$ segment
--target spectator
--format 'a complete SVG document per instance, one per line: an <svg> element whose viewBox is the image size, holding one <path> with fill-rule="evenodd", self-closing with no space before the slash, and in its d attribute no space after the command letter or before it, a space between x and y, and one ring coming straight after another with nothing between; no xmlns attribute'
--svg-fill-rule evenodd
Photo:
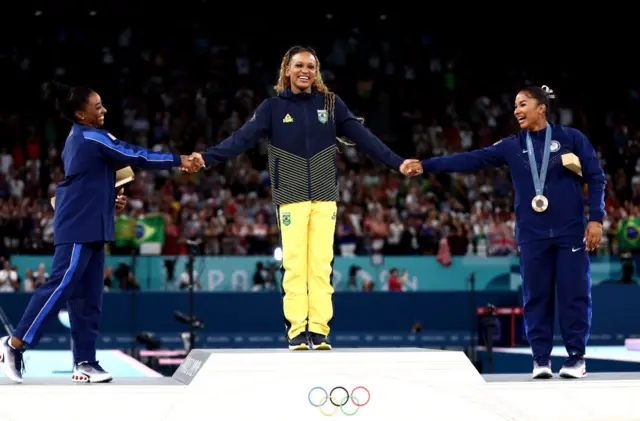
<svg viewBox="0 0 640 421"><path fill-rule="evenodd" d="M110 129L128 141L160 150L189 152L217 142L252 117L256 105L271 94L277 73L269 57L278 57L281 47L259 37L251 39L251 48L241 42L224 43L213 27L202 29L197 38L166 35L159 24L159 34L148 28L142 34L129 29L99 38L106 52L86 58L81 65L97 69L92 79L110 93L108 108L118 118ZM400 155L427 158L488 146L514 131L511 98L515 85L524 83L528 76L514 64L507 74L496 56L494 67L488 51L482 50L484 67L468 74L456 59L437 54L438 40L426 42L419 29L400 40L377 30L374 38L365 26L351 32L348 44L339 39L329 40L328 57L322 58L325 80L348 104L353 104L366 123ZM340 200L336 233L336 255L351 256L380 252L397 255L437 255L441 238L446 238L452 255L514 255L513 193L508 172L501 169L461 175L434 175L406 180L371 162L358 148L346 148L338 156ZM24 44L39 46L29 50L0 47L2 69L7 75L20 74L21 78L2 93L10 107L0 106L0 254L53 254L53 214L48 201L64 178L60 156L69 127L54 115L37 109L37 91L42 74L74 75L79 63L42 59L51 51L64 58L71 47L59 34L69 32L53 23L32 25ZM217 168L193 175L174 172L137 173L137 180L126 188L129 199L128 217L134 218L154 211L165 215L163 256L187 254L186 240L200 237L200 252L209 255L271 255L277 242L278 228L270 196L265 144ZM569 97L558 109L556 120L583 130L594 141L608 176L606 202L609 218L603 224L609 233L598 253L617 252L616 228L625 204L640 205L640 140L634 125L640 106L638 96L629 95L626 116L617 111L616 104L594 99ZM113 28L112 21L98 14L92 18L92 29L74 28L75 39L94 46L96 34L110 33L99 28ZM562 79L564 93L577 86L585 69L566 66ZM468 63L479 58L473 48L462 48L455 55ZM418 67L400 62L408 42ZM23 68L26 61L38 62L38 73ZM136 248L111 248L118 254L130 254ZM350 63L362 63L362 73L355 74ZM604 102L613 108L606 115L599 110ZM173 259L166 266L171 280ZM193 52L187 61L182 51ZM616 77L623 89L627 81ZM597 113L589 112L594 100Z"/></svg>
<svg viewBox="0 0 640 421"><path fill-rule="evenodd" d="M2 263L2 268L0 271L0 291L5 293L10 292L16 292L20 290L20 280L17 272L15 268L11 266L11 262L8 260L4 260Z"/></svg>
<svg viewBox="0 0 640 421"><path fill-rule="evenodd" d="M408 279L408 275L405 269L404 271L403 269L402 276L399 276L399 272L397 268L393 268L390 272L387 282L387 291L394 292L400 292L404 291L404 286Z"/></svg>

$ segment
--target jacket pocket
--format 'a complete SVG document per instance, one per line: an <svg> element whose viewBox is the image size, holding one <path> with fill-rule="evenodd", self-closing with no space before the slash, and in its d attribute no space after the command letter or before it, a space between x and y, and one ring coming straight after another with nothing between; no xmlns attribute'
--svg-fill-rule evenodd
<svg viewBox="0 0 640 421"><path fill-rule="evenodd" d="M279 187L279 161L280 159L276 157L275 159L274 166L274 179L273 181L274 185L274 189L280 188Z"/></svg>

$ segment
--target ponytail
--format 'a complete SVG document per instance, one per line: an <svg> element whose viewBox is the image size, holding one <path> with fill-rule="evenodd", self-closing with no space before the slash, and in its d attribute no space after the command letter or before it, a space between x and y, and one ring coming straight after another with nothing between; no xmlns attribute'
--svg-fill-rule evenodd
<svg viewBox="0 0 640 421"><path fill-rule="evenodd" d="M547 110L546 114L548 120L553 120L554 112L555 111L554 106L556 102L557 98L555 93L549 86L545 85L544 84L541 88L545 93L548 99L547 104Z"/></svg>
<svg viewBox="0 0 640 421"><path fill-rule="evenodd" d="M544 85L540 88L547 94L547 96L549 99L554 100L556 99L556 96L554 92L551 88L546 85Z"/></svg>
<svg viewBox="0 0 640 421"><path fill-rule="evenodd" d="M75 113L82 110L84 106L88 101L90 95L94 92L92 89L85 87L73 87L54 81L44 84L45 99L54 99L56 109L61 113L62 117L71 122L76 122L76 118Z"/></svg>
<svg viewBox="0 0 640 421"><path fill-rule="evenodd" d="M46 97L48 98L52 98L56 100L63 99L68 96L71 89L71 87L63 84L56 81L52 81L44 84L44 88Z"/></svg>
<svg viewBox="0 0 640 421"><path fill-rule="evenodd" d="M553 114L552 109L552 104L558 99L555 93L548 85L544 85L540 87L535 86L523 88L521 92L527 92L532 98L536 99L539 104L544 104L546 107L546 113L547 119L550 119Z"/></svg>

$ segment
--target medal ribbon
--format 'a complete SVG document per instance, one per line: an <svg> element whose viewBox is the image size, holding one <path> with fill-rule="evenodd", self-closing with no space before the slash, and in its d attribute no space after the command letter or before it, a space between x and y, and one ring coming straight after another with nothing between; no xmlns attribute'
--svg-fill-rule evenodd
<svg viewBox="0 0 640 421"><path fill-rule="evenodd" d="M526 139L530 166L536 195L542 195L544 190L550 154L551 138L551 134L552 130L551 126L548 122L545 135L545 140L540 175L538 172L536 160L531 138L529 131L526 134Z"/></svg>

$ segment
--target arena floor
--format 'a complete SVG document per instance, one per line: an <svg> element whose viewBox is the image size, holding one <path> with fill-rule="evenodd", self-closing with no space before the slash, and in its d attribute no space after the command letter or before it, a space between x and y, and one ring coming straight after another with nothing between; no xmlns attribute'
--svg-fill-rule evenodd
<svg viewBox="0 0 640 421"><path fill-rule="evenodd" d="M624 346L588 346L586 355L587 359L621 361L623 362L640 363L640 350L637 351L631 350ZM503 353L512 354L531 355L531 349L527 347L523 347L519 348L494 348L494 353ZM552 351L551 357L566 357L567 353L564 347L560 346L555 346Z"/></svg>
<svg viewBox="0 0 640 421"><path fill-rule="evenodd" d="M58 379L69 379L72 371L72 367L73 363L70 351L56 351L30 350L24 353L24 359L26 371L23 375L25 382L30 383L30 379L49 379L53 380ZM101 365L116 378L138 379L163 377L161 375L128 355L118 350L99 350L97 354L97 358ZM0 374L0 385L6 384L8 379L2 374Z"/></svg>

